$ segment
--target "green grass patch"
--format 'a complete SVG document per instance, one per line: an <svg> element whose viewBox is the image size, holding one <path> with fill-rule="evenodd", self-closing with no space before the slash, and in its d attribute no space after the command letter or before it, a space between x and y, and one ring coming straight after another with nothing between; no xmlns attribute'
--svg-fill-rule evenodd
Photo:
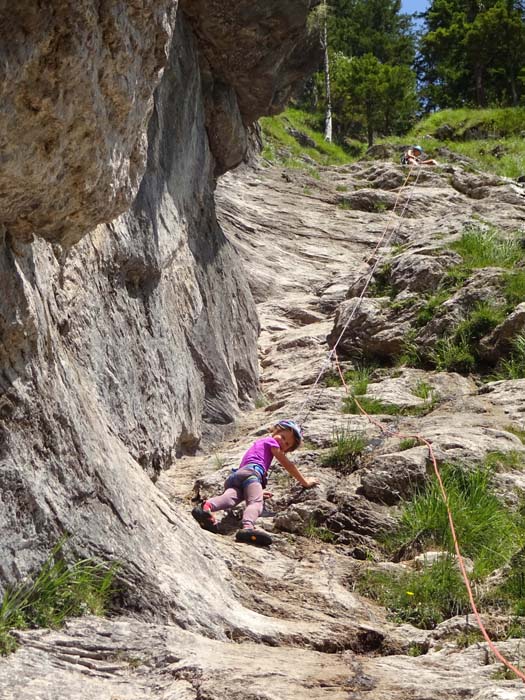
<svg viewBox="0 0 525 700"><path fill-rule="evenodd" d="M399 623L409 623L424 629L432 629L445 620L456 615L467 613L470 608L464 584L452 558L446 557L420 572L411 572L398 575L379 571L368 571L357 581L357 591L377 601L387 609L390 619Z"/></svg>
<svg viewBox="0 0 525 700"><path fill-rule="evenodd" d="M345 210L351 210L354 208L353 207L352 203L348 200L344 198L342 198L338 200L337 205L340 209Z"/></svg>
<svg viewBox="0 0 525 700"><path fill-rule="evenodd" d="M427 298L422 309L419 310L416 317L416 325L420 327L425 325L434 318L437 312L445 300L446 301L450 296L450 292L445 289L436 291L436 293Z"/></svg>
<svg viewBox="0 0 525 700"><path fill-rule="evenodd" d="M324 542L330 543L334 542L336 536L333 532L326 528L321 526L316 525L314 518L311 518L308 523L305 529L304 534L306 537Z"/></svg>
<svg viewBox="0 0 525 700"><path fill-rule="evenodd" d="M401 440L398 447L398 451L404 451L410 449L419 445L420 443L418 439L414 438L405 438Z"/></svg>
<svg viewBox="0 0 525 700"><path fill-rule="evenodd" d="M515 425L512 424L504 426L504 430L513 434L519 438L524 445L525 443L525 430Z"/></svg>
<svg viewBox="0 0 525 700"><path fill-rule="evenodd" d="M494 451L487 454L485 458L484 463L487 467L495 471L522 470L525 462L525 455L517 450L512 450L507 452Z"/></svg>
<svg viewBox="0 0 525 700"><path fill-rule="evenodd" d="M329 451L322 459L321 464L326 467L332 467L344 473L350 473L356 469L359 463L359 458L365 448L368 444L368 440L363 432L356 431L352 431L346 428L336 428L333 432L332 446Z"/></svg>
<svg viewBox="0 0 525 700"><path fill-rule="evenodd" d="M391 404L386 404L377 399L365 396L358 396L357 400L364 410L371 415L399 415L402 411L399 406ZM361 412L356 401L356 397L352 395L343 399L343 413L354 414L360 414Z"/></svg>
<svg viewBox="0 0 525 700"><path fill-rule="evenodd" d="M97 615L104 615L114 591L113 582L116 569L114 565L108 566L91 559L84 559L68 565L63 559L62 550L65 541L63 538L53 549L48 559L37 573L27 581L14 588L7 589L4 594L0 608L0 654L8 654L16 649L16 642L10 633L14 629L23 629L40 627L57 628L61 626L66 618L89 613Z"/></svg>
<svg viewBox="0 0 525 700"><path fill-rule="evenodd" d="M435 134L438 129L446 125L452 128L457 140L472 139L475 133L486 133L492 138L500 139L502 137L520 136L525 122L525 108L495 108L476 109L472 108L452 109L441 110L426 117L415 126L412 132L415 135Z"/></svg>
<svg viewBox="0 0 525 700"><path fill-rule="evenodd" d="M483 576L508 562L513 554L522 546L525 539L525 531L521 526L521 520L502 503L492 491L493 470L486 466L469 469L459 464L445 464L441 471L462 553L474 560L475 576ZM434 476L424 490L404 506L400 516L398 529L388 537L388 547L395 549L426 549L435 547L452 552L453 546L446 509L437 480Z"/></svg>
<svg viewBox="0 0 525 700"><path fill-rule="evenodd" d="M289 108L279 115L271 117L264 117L260 119L263 137L263 150L262 155L266 160L289 167L300 167L307 168L302 156L306 155L320 165L335 165L348 163L356 159L336 144L325 141L324 136L319 130L314 116L304 111L293 108ZM290 129L298 131L305 135L310 145L303 145L290 133Z"/></svg>
<svg viewBox="0 0 525 700"><path fill-rule="evenodd" d="M525 378L525 333L522 332L513 339L510 357L501 359L498 364L494 376L491 378L498 380L511 380Z"/></svg>
<svg viewBox="0 0 525 700"><path fill-rule="evenodd" d="M503 278L504 282L504 296L509 308L509 311L519 304L525 301L525 270L517 270L506 273Z"/></svg>
<svg viewBox="0 0 525 700"><path fill-rule="evenodd" d="M456 340L452 338L441 338L436 344L434 350L430 353L429 358L433 366L439 371L455 371L461 373L468 373L474 370L476 363L476 359L468 342L463 337Z"/></svg>
<svg viewBox="0 0 525 700"><path fill-rule="evenodd" d="M413 395L424 400L428 400L432 401L436 393L433 387L424 380L419 380L416 385L412 391Z"/></svg>
<svg viewBox="0 0 525 700"><path fill-rule="evenodd" d="M482 268L492 266L506 268L512 268L525 257L525 252L521 246L518 238L505 237L495 229L484 230L472 228L463 233L460 239L451 244L451 248L461 255L465 266L472 268Z"/></svg>

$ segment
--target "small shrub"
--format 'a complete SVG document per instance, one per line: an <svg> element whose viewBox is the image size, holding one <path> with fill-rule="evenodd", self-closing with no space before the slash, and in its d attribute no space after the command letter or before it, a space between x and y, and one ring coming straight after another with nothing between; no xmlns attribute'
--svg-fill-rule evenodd
<svg viewBox="0 0 525 700"><path fill-rule="evenodd" d="M474 629L461 632L455 637L455 641L458 648L464 649L476 643L483 642L484 638L480 631L474 628Z"/></svg>
<svg viewBox="0 0 525 700"><path fill-rule="evenodd" d="M359 458L368 443L366 436L362 432L352 431L345 428L335 428L333 435L333 444L328 453L322 460L322 465L332 467L347 472L351 472L357 467Z"/></svg>
<svg viewBox="0 0 525 700"><path fill-rule="evenodd" d="M16 642L10 634L10 630L40 627L59 628L67 617L83 615L88 612L97 615L103 615L114 591L113 583L116 567L98 563L91 559L85 559L69 565L62 559L62 549L66 539L62 539L53 549L48 559L37 574L28 581L8 590L4 594L0 607L0 654L4 655L16 650Z"/></svg>
<svg viewBox="0 0 525 700"><path fill-rule="evenodd" d="M352 393L359 396L365 394L368 388L371 376L375 369L375 365L357 365L354 369L348 371L344 374L346 383L351 383L351 389Z"/></svg>
<svg viewBox="0 0 525 700"><path fill-rule="evenodd" d="M422 629L433 629L438 624L451 617L468 612L469 604L464 584L453 560L449 558L444 558L420 572L409 572L399 575L378 571L367 571L357 583L357 590L362 594L372 598L387 608L390 618L397 622L403 623L407 622Z"/></svg>
<svg viewBox="0 0 525 700"><path fill-rule="evenodd" d="M337 206L340 208L344 210L351 210L354 208L353 207L350 201L344 198L340 198L337 204Z"/></svg>
<svg viewBox="0 0 525 700"><path fill-rule="evenodd" d="M408 648L407 655L413 657L417 657L425 654L428 650L424 645L416 643L412 643Z"/></svg>
<svg viewBox="0 0 525 700"><path fill-rule="evenodd" d="M348 187L347 185L339 184L341 185L337 185L335 189L339 192L346 192L348 191Z"/></svg>

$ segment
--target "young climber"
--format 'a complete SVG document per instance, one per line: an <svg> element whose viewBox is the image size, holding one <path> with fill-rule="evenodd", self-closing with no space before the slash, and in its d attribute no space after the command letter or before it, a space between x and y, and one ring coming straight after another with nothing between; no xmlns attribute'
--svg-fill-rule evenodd
<svg viewBox="0 0 525 700"><path fill-rule="evenodd" d="M259 439L248 449L241 460L239 468L233 470L226 480L223 494L207 500L200 506L195 507L192 512L193 517L198 521L201 527L212 532L217 532L217 522L213 514L218 511L232 508L242 501L246 501L242 519L242 529L237 532L236 537L237 541L271 544L271 537L265 533L255 530L255 522L262 512L265 494L263 490L266 486L271 462L274 457L304 488L308 489L318 485L318 480L306 479L285 454L296 449L302 441L301 428L293 420L283 420L276 424L270 436Z"/></svg>
<svg viewBox="0 0 525 700"><path fill-rule="evenodd" d="M433 159L422 159L423 150L419 145L414 145L409 148L403 155L401 159L401 165L437 165L437 161Z"/></svg>

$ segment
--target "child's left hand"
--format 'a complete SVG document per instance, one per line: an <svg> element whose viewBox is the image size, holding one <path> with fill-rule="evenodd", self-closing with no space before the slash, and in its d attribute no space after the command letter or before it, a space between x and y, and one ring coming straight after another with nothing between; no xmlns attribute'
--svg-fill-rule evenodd
<svg viewBox="0 0 525 700"><path fill-rule="evenodd" d="M263 499L266 500L270 499L273 497L273 493L266 491L264 492L263 493Z"/></svg>

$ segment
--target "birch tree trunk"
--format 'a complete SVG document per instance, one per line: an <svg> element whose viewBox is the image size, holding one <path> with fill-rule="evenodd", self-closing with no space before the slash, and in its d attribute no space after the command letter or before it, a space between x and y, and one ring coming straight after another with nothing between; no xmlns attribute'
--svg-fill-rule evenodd
<svg viewBox="0 0 525 700"><path fill-rule="evenodd" d="M325 89L326 102L325 119L325 126L324 137L327 142L332 142L332 111L331 98L330 75L329 57L328 48L327 14L327 9L326 0L324 0L323 6L324 4L322 35L321 41L324 53L324 67Z"/></svg>

